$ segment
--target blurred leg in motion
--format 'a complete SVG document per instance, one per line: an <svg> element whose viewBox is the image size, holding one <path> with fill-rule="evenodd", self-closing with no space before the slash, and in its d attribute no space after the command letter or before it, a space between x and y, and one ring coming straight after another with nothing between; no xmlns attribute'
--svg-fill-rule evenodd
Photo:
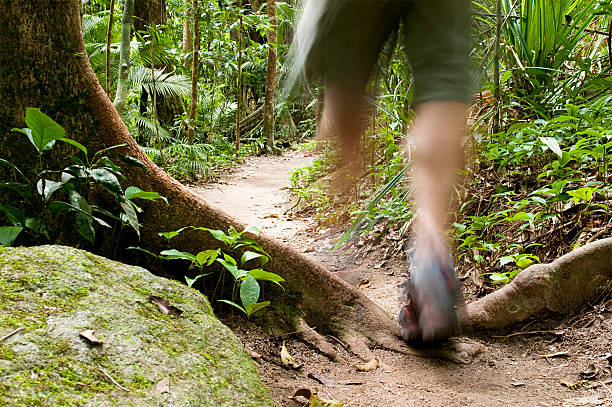
<svg viewBox="0 0 612 407"><path fill-rule="evenodd" d="M445 242L445 232L448 227L447 218L458 168L462 165L463 157L461 142L464 136L467 105L459 102L425 102L416 108L417 116L414 127L416 164L414 172L415 200L418 214L414 226L414 246L410 257L411 269L411 276L405 296L409 304L400 311L399 320L403 338L409 342L436 342L454 335L459 330L455 308L460 288L456 277L452 259Z"/></svg>
<svg viewBox="0 0 612 407"><path fill-rule="evenodd" d="M467 107L471 97L468 57L470 46L470 2L465 0L308 0L296 36L296 69L311 77L316 76L323 79L326 87L325 113L339 139L345 164L356 159L360 136L364 126L361 116L365 109L363 98L367 82L382 46L393 31L403 27L406 54L411 67L416 117L414 128L416 150L415 183L415 198L418 211L414 229L414 246L410 256L411 277L405 284L404 298L406 305L401 308L398 319L402 338L410 343L437 342L459 333L455 308L460 289L452 260L445 242L446 219L450 206L457 170L462 164L461 140L464 134Z"/></svg>

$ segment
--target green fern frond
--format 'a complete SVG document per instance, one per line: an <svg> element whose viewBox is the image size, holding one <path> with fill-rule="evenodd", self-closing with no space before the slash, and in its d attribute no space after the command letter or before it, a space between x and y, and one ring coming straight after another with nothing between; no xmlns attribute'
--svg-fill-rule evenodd
<svg viewBox="0 0 612 407"><path fill-rule="evenodd" d="M191 85L188 78L182 75L177 75L173 73L167 73L162 70L155 69L153 72L157 94L164 96L188 96L191 90ZM138 89L143 86L149 94L153 93L153 79L150 69L142 66L134 66L130 73L129 80L131 89Z"/></svg>

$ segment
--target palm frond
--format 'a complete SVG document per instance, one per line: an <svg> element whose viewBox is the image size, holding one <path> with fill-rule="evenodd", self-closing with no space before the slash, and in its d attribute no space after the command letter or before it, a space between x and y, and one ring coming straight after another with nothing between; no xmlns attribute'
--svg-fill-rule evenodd
<svg viewBox="0 0 612 407"><path fill-rule="evenodd" d="M167 96L186 96L190 94L191 89L191 85L188 78L182 75L177 75L172 72L168 73L160 69L153 70L153 76L150 69L142 66L134 66L129 75L129 84L132 89L138 89L142 86L149 94L153 94L153 82L155 82L155 89L158 95Z"/></svg>
<svg viewBox="0 0 612 407"><path fill-rule="evenodd" d="M172 136L168 130L167 130L158 123L156 128L155 121L149 118L138 113L134 114L134 119L138 127L145 129L148 134L152 137L156 137L159 131L159 136L163 142L167 142L171 140Z"/></svg>

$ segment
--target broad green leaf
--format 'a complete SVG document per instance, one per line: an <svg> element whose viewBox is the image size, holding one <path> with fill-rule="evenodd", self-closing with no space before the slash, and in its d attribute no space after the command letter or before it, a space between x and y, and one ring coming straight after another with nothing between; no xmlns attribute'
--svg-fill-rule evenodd
<svg viewBox="0 0 612 407"><path fill-rule="evenodd" d="M250 251L245 251L241 257L241 265L243 265L247 262L251 260L259 258L261 266L265 265L268 261L268 256L267 256L263 254Z"/></svg>
<svg viewBox="0 0 612 407"><path fill-rule="evenodd" d="M135 198L148 200L155 201L159 199L162 199L168 204L167 198L161 196L159 193L150 191L144 191L137 187L133 186L130 186L125 190L124 195L128 200L135 199Z"/></svg>
<svg viewBox="0 0 612 407"><path fill-rule="evenodd" d="M200 274L196 276L192 279L186 276L185 277L186 283L188 287L192 287L195 282L199 279L212 273L206 273L204 274Z"/></svg>
<svg viewBox="0 0 612 407"><path fill-rule="evenodd" d="M184 227L174 231L166 232L162 232L158 233L158 235L164 237L168 240L170 240L178 235L184 230L189 227Z"/></svg>
<svg viewBox="0 0 612 407"><path fill-rule="evenodd" d="M60 139L65 137L65 131L61 126L37 108L28 108L26 112L25 122L29 129L12 129L24 133L38 151L40 153L53 147L55 140Z"/></svg>
<svg viewBox="0 0 612 407"><path fill-rule="evenodd" d="M201 266L201 267L205 265L210 266L215 260L219 254L219 250L206 250L198 253L195 258L197 264Z"/></svg>
<svg viewBox="0 0 612 407"><path fill-rule="evenodd" d="M191 261L195 261L196 257L192 254L187 252L183 252L175 249L168 249L170 250L165 250L160 252L160 255L169 260L174 259L179 259Z"/></svg>
<svg viewBox="0 0 612 407"><path fill-rule="evenodd" d="M270 305L270 301L266 301L257 303L253 304L250 304L245 307L245 311L246 311L248 317L249 317L256 312Z"/></svg>
<svg viewBox="0 0 612 407"><path fill-rule="evenodd" d="M535 219L535 215L531 213L522 212L522 211L514 214L509 217L508 218L509 221L532 221Z"/></svg>
<svg viewBox="0 0 612 407"><path fill-rule="evenodd" d="M3 211L10 222L15 226L25 226L25 215L18 209L8 205L0 204L0 211Z"/></svg>
<svg viewBox="0 0 612 407"><path fill-rule="evenodd" d="M493 273L489 275L489 277L493 283L509 283L509 278L504 274Z"/></svg>
<svg viewBox="0 0 612 407"><path fill-rule="evenodd" d="M88 151L87 150L83 145L76 141L68 138L63 137L58 139L59 140L76 147L80 150L87 156Z"/></svg>
<svg viewBox="0 0 612 407"><path fill-rule="evenodd" d="M110 192L114 194L118 194L122 193L122 189L120 184L117 178L113 173L106 169L102 168L97 168L90 171L89 172L93 179L103 186L106 189Z"/></svg>
<svg viewBox="0 0 612 407"><path fill-rule="evenodd" d="M553 152L561 159L563 158L563 154L559 144L557 140L555 138L549 137L539 137L540 142L541 141Z"/></svg>
<svg viewBox="0 0 612 407"><path fill-rule="evenodd" d="M257 280L261 280L270 281L278 284L285 281L282 277L277 274L265 271L266 270L259 269L249 270L248 275L253 277Z"/></svg>
<svg viewBox="0 0 612 407"><path fill-rule="evenodd" d="M80 234L84 238L93 246L95 241L95 231L93 227L93 218L91 214L91 208L85 199L75 190L71 190L68 194L69 201L72 206L81 209L74 214L74 224Z"/></svg>
<svg viewBox="0 0 612 407"><path fill-rule="evenodd" d="M225 253L223 253L224 260L231 264L235 266L237 265L237 263L235 259L231 256Z"/></svg>
<svg viewBox="0 0 612 407"><path fill-rule="evenodd" d="M93 216L93 220L102 226L109 228L111 228L113 227L104 220L98 217Z"/></svg>
<svg viewBox="0 0 612 407"><path fill-rule="evenodd" d="M516 266L520 268L520 269L524 269L528 267L533 264L534 261L531 259L527 257L525 257L518 259L516 262Z"/></svg>
<svg viewBox="0 0 612 407"><path fill-rule="evenodd" d="M503 266L514 261L514 256L504 256L499 259L500 266Z"/></svg>
<svg viewBox="0 0 612 407"><path fill-rule="evenodd" d="M214 230L206 228L200 228L207 231L217 240L229 245L232 243L232 239L223 232L224 231L218 230Z"/></svg>
<svg viewBox="0 0 612 407"><path fill-rule="evenodd" d="M121 161L128 165L133 166L139 167L146 170L147 168L145 164L141 161L135 158L128 155L121 154L119 157Z"/></svg>
<svg viewBox="0 0 612 407"><path fill-rule="evenodd" d="M65 182L58 182L50 180L44 179L39 179L36 185L38 193L42 196L45 201L48 201L53 193L62 188ZM42 189L44 185L44 190Z"/></svg>
<svg viewBox="0 0 612 407"><path fill-rule="evenodd" d="M235 264L232 264L223 259L217 258L216 261L224 266L232 275L236 280L242 277L242 276L247 273L242 274L243 270L239 270Z"/></svg>
<svg viewBox="0 0 612 407"><path fill-rule="evenodd" d="M256 236L259 236L261 232L257 227L252 225L248 225L241 233L250 233Z"/></svg>
<svg viewBox="0 0 612 407"><path fill-rule="evenodd" d="M240 295L241 301L244 307L257 303L260 293L260 288L259 284L256 279L252 276L248 276L240 285Z"/></svg>
<svg viewBox="0 0 612 407"><path fill-rule="evenodd" d="M11 246L17 238L23 229L23 227L19 226L0 226L0 245L5 246Z"/></svg>
<svg viewBox="0 0 612 407"><path fill-rule="evenodd" d="M231 301L223 299L217 300L220 302L226 303L234 307L239 309L240 310L244 313L248 315L246 310L241 306Z"/></svg>
<svg viewBox="0 0 612 407"><path fill-rule="evenodd" d="M121 215L122 220L131 226L136 232L140 238L139 229L140 225L138 221L138 217L136 212L134 208L130 202L126 200L121 200L120 205L123 211Z"/></svg>

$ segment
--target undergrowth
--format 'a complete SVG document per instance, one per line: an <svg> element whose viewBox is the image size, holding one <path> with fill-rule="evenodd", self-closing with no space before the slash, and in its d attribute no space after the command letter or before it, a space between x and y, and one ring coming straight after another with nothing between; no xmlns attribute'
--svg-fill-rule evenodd
<svg viewBox="0 0 612 407"><path fill-rule="evenodd" d="M547 117L528 121L517 119L507 125L506 129L495 134L473 131L468 144L471 153L466 168L462 173L453 225L448 236L454 249L460 276L475 276L479 284L507 283L522 270L534 263L551 261L574 248L611 233L610 206L610 178L609 164L612 148L612 108L609 97L593 103L580 105L567 104ZM402 158L401 135L389 126L384 111L377 119L375 130L366 135L364 158L367 164L357 192L351 190L343 197L339 197L320 187L319 178L335 168L330 157L324 154L312 166L296 170L291 177L291 189L315 207L322 222L330 218L341 219L340 213L348 213L352 222L335 247L355 239L360 234L375 244L392 231L396 241L399 235L402 241L408 240L407 226L413 217L412 204L404 173L410 174ZM332 209L337 215L329 215Z"/></svg>

